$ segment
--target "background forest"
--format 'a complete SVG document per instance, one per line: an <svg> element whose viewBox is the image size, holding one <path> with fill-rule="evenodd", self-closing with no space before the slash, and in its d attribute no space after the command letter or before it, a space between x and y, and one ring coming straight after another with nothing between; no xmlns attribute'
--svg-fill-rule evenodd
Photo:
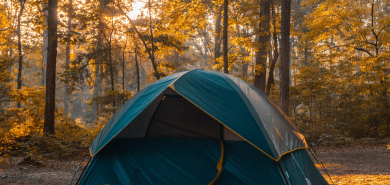
<svg viewBox="0 0 390 185"><path fill-rule="evenodd" d="M46 157L66 157L86 151L92 141L104 125L118 109L138 91L162 77L181 71L199 68L206 70L222 71L228 69L229 73L250 83L262 90L276 102L280 102L280 74L283 67L289 70L289 95L288 114L313 145L323 145L365 143L390 143L390 88L390 0L291 0L290 33L289 53L281 49L282 17L282 0L232 0L228 2L228 11L224 11L222 0L58 0L57 19L49 16L47 2L43 0L0 0L0 156L13 155L42 155ZM48 137L44 132L46 85L48 80L55 82L55 98L54 135ZM57 22L56 34L58 42L54 78L47 79L49 54L51 46L48 24L52 19ZM222 34L227 27L227 52L222 51ZM288 57L289 65L281 65L280 59L284 56ZM226 52L228 61L224 65L223 56Z"/></svg>

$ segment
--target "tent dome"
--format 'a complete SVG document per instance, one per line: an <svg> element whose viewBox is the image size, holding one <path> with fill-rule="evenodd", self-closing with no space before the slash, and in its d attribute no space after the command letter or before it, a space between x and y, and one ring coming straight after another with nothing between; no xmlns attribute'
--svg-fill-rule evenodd
<svg viewBox="0 0 390 185"><path fill-rule="evenodd" d="M91 164L82 178L81 184L214 184L252 184L262 182L266 184L320 184L327 184L312 162L306 151L307 145L303 136L295 125L268 97L251 85L233 76L213 71L206 71L197 69L174 74L159 80L146 87L135 95L119 109L108 122L93 142L90 148L90 153L93 158ZM103 175L108 169L116 173L108 175Z"/></svg>

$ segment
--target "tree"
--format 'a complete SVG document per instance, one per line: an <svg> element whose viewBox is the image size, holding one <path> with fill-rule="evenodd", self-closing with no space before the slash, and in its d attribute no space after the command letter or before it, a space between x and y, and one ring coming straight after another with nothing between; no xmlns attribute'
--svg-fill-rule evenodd
<svg viewBox="0 0 390 185"><path fill-rule="evenodd" d="M22 48L21 39L21 19L23 12L23 11L25 7L25 0L19 0L20 8L18 16L17 34L18 40L18 60L19 58L18 67L17 84L17 89L21 89L22 83L22 72L23 66L22 68L23 62ZM17 105L18 108L22 107L21 106L20 102L18 102Z"/></svg>
<svg viewBox="0 0 390 185"><path fill-rule="evenodd" d="M48 135L52 135L55 133L54 126L55 119L54 115L55 109L55 103L56 69L57 45L57 4L58 4L57 0L49 0L48 3L48 50L47 57L48 61L47 65L46 82L46 99L45 103L44 124L43 133Z"/></svg>
<svg viewBox="0 0 390 185"><path fill-rule="evenodd" d="M153 47L149 48L147 45L144 37L139 31L131 18L125 13L121 7L121 6L118 2L117 6L122 14L129 20L133 28L142 42L145 48L149 55L150 61L151 59L152 66L154 70L154 75L157 80L160 79L160 74L158 71L157 66L155 60L154 52L153 30L151 19L151 12L150 8L149 9L149 13L150 23L149 21L150 26L151 42L152 43L151 46ZM149 7L150 7L150 0L149 2Z"/></svg>
<svg viewBox="0 0 390 185"><path fill-rule="evenodd" d="M224 69L224 73L228 74L229 72L228 55L228 0L224 0L224 5L223 3L224 11L223 18L224 16L223 23L223 53Z"/></svg>
<svg viewBox="0 0 390 185"><path fill-rule="evenodd" d="M67 35L66 50L65 56L66 54L65 65L65 70L66 74L65 78L64 99L64 113L67 114L68 114L69 108L69 102L68 100L69 96L68 92L69 84L69 70L70 52L70 43L72 28L72 17L73 9L72 4L73 6L72 0L69 0L68 15Z"/></svg>
<svg viewBox="0 0 390 185"><path fill-rule="evenodd" d="M269 40L270 36L269 34L270 30L269 26L270 20L270 0L261 0L260 11L260 24L258 40L259 46L259 50L256 54L256 62L255 73L254 86L258 88L260 91L265 92L266 83L267 65L267 56L269 45Z"/></svg>
<svg viewBox="0 0 390 185"><path fill-rule="evenodd" d="M221 16L222 9L225 7L221 5L221 6L218 7L215 12L216 16L215 23L215 29L214 44L215 42L214 51L214 60L215 60L220 57L221 53L220 55L221 38ZM217 71L219 71L218 69Z"/></svg>
<svg viewBox="0 0 390 185"><path fill-rule="evenodd" d="M280 73L280 106L283 111L288 115L289 113L289 84L290 62L290 28L291 0L282 0L281 4L281 37L280 46L281 44L280 53L281 62Z"/></svg>
<svg viewBox="0 0 390 185"><path fill-rule="evenodd" d="M272 36L274 45L273 48L274 48L273 53L273 57L272 59L270 68L267 82L266 91L266 95L269 96L270 94L271 87L274 83L274 72L277 60L278 60L279 55L278 48L278 44L276 28L275 13L273 5L272 6L272 14L273 32Z"/></svg>
<svg viewBox="0 0 390 185"><path fill-rule="evenodd" d="M103 13L105 9L104 1L99 1L100 12L98 20L97 31L97 44L95 50L97 57L95 61L94 76L95 77L94 82L93 100L92 111L91 120L89 121L93 122L96 121L98 109L98 106L97 99L99 95L99 82L100 70L102 70L102 65L101 67L102 61L102 48L103 28L103 22L104 16L103 18Z"/></svg>
<svg viewBox="0 0 390 185"><path fill-rule="evenodd" d="M137 50L138 46L138 43L135 43L134 52L134 57L136 70L137 82L137 92L141 91L140 90L140 73L139 69L138 56Z"/></svg>
<svg viewBox="0 0 390 185"><path fill-rule="evenodd" d="M43 49L42 56L43 54L42 71L42 85L45 86L46 84L46 73L47 59L48 45L48 41L47 28L44 28L43 35L42 34L43 40ZM47 25L48 19L48 15L47 4L44 4L44 8L43 9L45 17L44 21L44 25L48 26Z"/></svg>

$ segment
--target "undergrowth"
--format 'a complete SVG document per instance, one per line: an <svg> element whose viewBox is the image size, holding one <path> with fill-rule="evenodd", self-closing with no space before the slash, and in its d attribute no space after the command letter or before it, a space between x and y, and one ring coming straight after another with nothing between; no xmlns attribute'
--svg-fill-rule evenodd
<svg viewBox="0 0 390 185"><path fill-rule="evenodd" d="M11 105L6 109L5 114L0 115L0 122L2 123L0 126L0 156L4 157L9 156L17 156L26 157L30 156L48 158L67 158L82 155L89 150L87 149L101 129L106 120L101 120L96 123L87 125L76 121L64 114L61 108L57 108L55 111L55 135L48 137L43 134L44 106L44 88L24 88L13 93L13 98L22 103L22 108L16 108Z"/></svg>

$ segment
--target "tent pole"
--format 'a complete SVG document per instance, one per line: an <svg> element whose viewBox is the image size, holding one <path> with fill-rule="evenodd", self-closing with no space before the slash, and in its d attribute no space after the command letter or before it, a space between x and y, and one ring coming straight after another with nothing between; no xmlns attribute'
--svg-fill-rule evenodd
<svg viewBox="0 0 390 185"><path fill-rule="evenodd" d="M283 172L284 170L280 164L279 163L279 162L274 161L275 165L276 165L279 172L282 177L282 178L284 181L286 185L291 185L291 184L288 178L287 178L285 173Z"/></svg>
<svg viewBox="0 0 390 185"><path fill-rule="evenodd" d="M76 185L78 185L81 178L83 177L84 173L90 162L93 157L90 157L87 163L80 176L78 179L78 182L77 180Z"/></svg>
<svg viewBox="0 0 390 185"><path fill-rule="evenodd" d="M87 151L82 159L76 169L72 179L70 183L70 185L71 185L74 179L79 168L81 164L82 163L89 152Z"/></svg>
<svg viewBox="0 0 390 185"><path fill-rule="evenodd" d="M145 133L144 138L147 136L150 128L150 126L155 117L156 114L165 98L166 97L165 92L165 90L162 94L162 97L154 113L153 114L151 119L148 125L148 127Z"/></svg>

